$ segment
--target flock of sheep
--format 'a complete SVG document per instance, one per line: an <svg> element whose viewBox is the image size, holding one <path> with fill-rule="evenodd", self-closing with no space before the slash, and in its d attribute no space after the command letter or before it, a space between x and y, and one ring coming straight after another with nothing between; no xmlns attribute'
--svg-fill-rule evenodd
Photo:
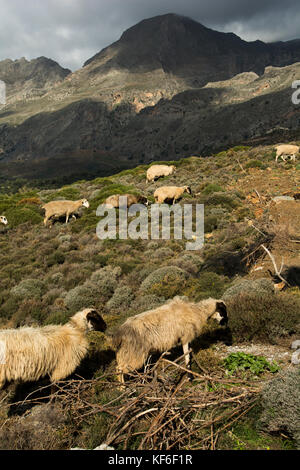
<svg viewBox="0 0 300 470"><path fill-rule="evenodd" d="M42 206L42 208L45 212L44 225L51 219L57 218L65 216L67 224L70 216L76 219L76 214L81 207L89 208L89 203L86 198L75 201L64 200L58 201L52 201ZM175 204L182 197L184 193L192 194L191 188L188 186L179 187L175 186L162 186L154 191L154 198L156 203L160 204L164 203ZM162 177L172 175L176 170L176 166L172 165L164 165L156 164L148 168L146 176L146 182L153 182ZM134 204L143 204L148 205L148 201L146 197L142 196L137 196L130 194L116 194L107 198L104 204L111 207L119 208L119 197L127 197L127 208ZM295 162L296 156L300 149L298 145L291 145L283 144L275 147L276 151L276 163L280 156L285 163L288 156ZM5 216L0 216L0 223L7 225L8 222Z"/></svg>
<svg viewBox="0 0 300 470"><path fill-rule="evenodd" d="M0 351L4 357L0 363L0 390L7 381L35 381L48 375L52 383L61 380L72 374L87 353L88 348L87 333L92 330L104 332L107 324L96 310L89 308L77 313L64 325L51 325L43 327L25 327L0 331ZM174 299L155 309L147 311L127 319L110 338L111 343L116 352L118 379L123 383L125 374L142 368L151 353L168 351L178 344L182 345L187 368L189 364L189 343L199 336L209 319L215 319L221 325L228 323L225 301L210 298L195 304L177 296ZM47 225L48 220L54 217L66 216L66 224L70 216L74 217L80 207L90 207L86 198L78 201L53 201L44 205L45 215L44 224ZM162 186L153 193L156 203L176 203L185 192L191 194L191 187ZM147 182L152 182L161 177L174 174L176 166L154 165L147 170ZM300 147L288 145L277 146L276 161L281 156L284 161L289 154L293 161ZM127 206L138 203L147 203L147 198L127 194ZM112 195L104 203L119 208L119 195ZM5 225L8 223L6 217L0 216L0 222Z"/></svg>

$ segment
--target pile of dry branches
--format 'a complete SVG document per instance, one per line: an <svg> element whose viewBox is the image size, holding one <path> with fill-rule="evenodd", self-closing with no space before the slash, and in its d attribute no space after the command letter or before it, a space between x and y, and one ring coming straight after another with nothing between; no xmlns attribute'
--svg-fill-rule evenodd
<svg viewBox="0 0 300 470"><path fill-rule="evenodd" d="M88 420L92 415L104 413L110 418L110 423L105 443L124 449L136 448L146 450L215 449L220 434L228 429L255 405L260 389L258 382L250 383L227 376L220 369L212 374L202 369L201 373L190 371L178 363L183 357L173 362L167 359L164 354L153 367L147 367L144 373L131 375L125 387L121 388L120 384L116 382L111 374L105 374L94 380L71 380L58 383L56 392L49 396L50 400L57 400L72 416L72 420L80 425ZM99 387L110 397L105 404L99 403L91 391ZM27 401L36 402L40 400L28 396Z"/></svg>

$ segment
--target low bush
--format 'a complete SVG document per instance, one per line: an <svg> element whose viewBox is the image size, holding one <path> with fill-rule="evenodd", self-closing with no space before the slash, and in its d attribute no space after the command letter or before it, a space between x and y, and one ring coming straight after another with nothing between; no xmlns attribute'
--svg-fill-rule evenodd
<svg viewBox="0 0 300 470"><path fill-rule="evenodd" d="M297 447L300 451L300 402L299 398L300 384L300 369L285 371L273 380L267 384L262 392L261 400L262 412L258 425L262 429L274 433L285 433L295 441Z"/></svg>
<svg viewBox="0 0 300 470"><path fill-rule="evenodd" d="M290 296L287 294L240 294L226 300L229 320L228 325L230 328L235 342L259 340L265 343L277 344L279 338L286 337L300 332L300 319L299 315L300 309L300 299L295 296Z"/></svg>
<svg viewBox="0 0 300 470"><path fill-rule="evenodd" d="M33 298L41 298L45 290L45 285L43 281L36 279L26 279L22 281L18 284L18 285L13 288L12 287L11 293L16 299L21 300Z"/></svg>

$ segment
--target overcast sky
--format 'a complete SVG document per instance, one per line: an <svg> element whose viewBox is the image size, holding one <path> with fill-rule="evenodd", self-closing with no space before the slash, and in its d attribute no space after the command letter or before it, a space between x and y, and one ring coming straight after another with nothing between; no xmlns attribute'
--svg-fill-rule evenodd
<svg viewBox="0 0 300 470"><path fill-rule="evenodd" d="M286 40L300 37L300 0L131 0L0 0L0 60L7 58L16 59L23 56L29 59L41 56L49 57L57 61L63 66L74 70L82 66L83 62L119 38L124 30L145 18L168 13L176 13L188 16L207 26L221 31L232 32L247 40L260 39L264 41Z"/></svg>

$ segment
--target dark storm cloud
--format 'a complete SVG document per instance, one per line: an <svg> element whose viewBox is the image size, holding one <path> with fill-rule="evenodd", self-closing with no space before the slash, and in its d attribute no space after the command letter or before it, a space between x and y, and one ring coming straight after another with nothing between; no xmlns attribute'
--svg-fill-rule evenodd
<svg viewBox="0 0 300 470"><path fill-rule="evenodd" d="M74 69L79 68L84 61L103 48L119 38L123 31L142 19L171 12L191 17L209 27L223 31L232 31L247 40L260 39L266 41L285 40L300 37L300 5L298 0L222 0L26 0L0 0L0 59L9 58L15 59L24 56L29 59L43 55L57 60L61 65Z"/></svg>

